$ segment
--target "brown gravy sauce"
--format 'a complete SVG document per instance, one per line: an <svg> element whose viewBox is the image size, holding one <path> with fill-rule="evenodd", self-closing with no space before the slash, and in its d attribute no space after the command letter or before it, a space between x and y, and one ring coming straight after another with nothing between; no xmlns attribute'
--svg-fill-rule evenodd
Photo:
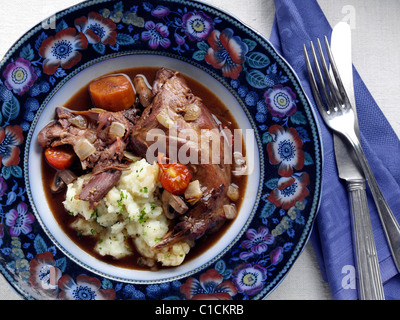
<svg viewBox="0 0 400 320"><path fill-rule="evenodd" d="M93 249L98 240L95 236L83 236L70 226L77 217L69 215L62 203L65 199L65 191L57 194L52 193L49 187L56 171L48 164L42 155L42 163L41 167L43 180L43 185L48 203L53 214L56 220L63 230L73 242L86 252L101 261L120 267L132 269L137 269L148 270L149 268L140 263L140 256L136 251L134 247L133 241L129 241L133 254L120 259L116 259L110 256L103 256L99 254ZM202 99L204 103L208 108L222 123L225 126L232 130L239 128L233 116L229 110L212 91L196 80L182 74L194 94ZM201 239L197 240L195 245L186 257L184 263L200 255L208 250L215 242L219 240L229 227L232 222L228 220L217 233L209 235L204 235ZM87 110L93 106L90 97L87 84L75 93L63 106L72 110ZM151 85L154 81L156 73L159 68L153 67L136 67L115 71L111 73L125 73L132 79L138 74L143 74ZM241 199L243 199L247 182L247 176L243 176L237 177L232 175L232 182L239 186L240 194L240 199L235 203L240 215L240 209ZM78 162L73 165L73 170L79 172L80 163ZM161 269L166 267L157 266ZM244 146L242 151L245 152Z"/></svg>

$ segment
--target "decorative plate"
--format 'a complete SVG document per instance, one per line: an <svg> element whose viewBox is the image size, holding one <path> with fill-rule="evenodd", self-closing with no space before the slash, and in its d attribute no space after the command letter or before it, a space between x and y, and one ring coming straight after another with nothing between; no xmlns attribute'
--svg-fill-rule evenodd
<svg viewBox="0 0 400 320"><path fill-rule="evenodd" d="M0 270L12 286L26 299L238 299L262 299L280 283L302 251L309 237L319 204L321 183L321 143L318 128L312 110L296 75L266 39L223 11L196 1L175 0L127 1L96 0L84 2L58 13L46 23L39 24L23 36L7 53L0 66ZM54 108L95 76L136 65L169 67L194 77L211 88L231 110L241 128L253 132L247 147L254 155L253 171L249 178L244 205L229 230L207 253L196 260L162 272L145 271L139 275L133 270L123 270L105 265L74 248L54 223L48 223L50 215L46 202L41 200L41 182L37 175L39 162L35 134L54 114Z"/></svg>

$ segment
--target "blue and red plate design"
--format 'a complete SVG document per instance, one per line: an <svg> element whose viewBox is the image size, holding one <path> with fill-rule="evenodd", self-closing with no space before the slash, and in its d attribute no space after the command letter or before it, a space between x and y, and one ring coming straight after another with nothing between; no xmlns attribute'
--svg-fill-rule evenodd
<svg viewBox="0 0 400 320"><path fill-rule="evenodd" d="M0 271L9 282L25 299L214 299L263 299L281 282L303 249L309 237L319 204L321 189L322 155L318 127L309 103L295 73L264 37L221 10L197 1L173 0L126 1L95 0L84 2L58 13L46 23L40 23L24 35L8 52L0 65ZM229 108L241 128L252 131L250 149L254 159L252 173L249 177L244 203L229 231L205 254L181 266L157 272L130 270L107 265L80 251L60 230L43 198L40 171L40 154L35 139L38 130L52 118L55 107L63 104L71 94L96 77L105 73L134 66L156 66L174 69L193 77L213 90Z"/></svg>

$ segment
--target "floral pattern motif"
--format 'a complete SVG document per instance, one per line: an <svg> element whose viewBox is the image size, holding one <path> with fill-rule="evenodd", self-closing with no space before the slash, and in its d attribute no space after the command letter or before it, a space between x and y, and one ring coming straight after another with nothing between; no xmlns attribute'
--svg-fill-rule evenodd
<svg viewBox="0 0 400 320"><path fill-rule="evenodd" d="M15 126L0 127L0 157L3 165L9 167L18 165L20 161L20 156L19 158L20 152L19 145L22 145L23 139L22 128L18 125L13 125Z"/></svg>
<svg viewBox="0 0 400 320"><path fill-rule="evenodd" d="M250 251L244 251L240 253L240 258L246 261L248 259L253 256L262 254L268 250L268 246L274 242L274 238L269 232L268 228L264 227L260 227L257 231L251 228L252 229L247 230L246 234L247 238L246 240L242 241L241 246L246 249L250 249Z"/></svg>
<svg viewBox="0 0 400 320"><path fill-rule="evenodd" d="M166 16L170 13L170 9L169 8L162 5L158 5L157 7L151 10L151 15L160 19L164 18Z"/></svg>
<svg viewBox="0 0 400 320"><path fill-rule="evenodd" d="M285 177L293 175L294 170L302 170L304 163L304 153L302 149L303 143L295 128L290 128L286 129L279 125L272 125L268 131L273 140L267 146L267 150L270 162L274 165L279 164L278 174Z"/></svg>
<svg viewBox="0 0 400 320"><path fill-rule="evenodd" d="M264 283L267 278L267 270L258 264L254 265L248 263L238 267L235 271L233 275L234 282L239 291L247 294L248 295L252 295L260 291L264 287Z"/></svg>
<svg viewBox="0 0 400 320"><path fill-rule="evenodd" d="M258 299L269 292L271 283L284 276L283 270L297 253L294 248L304 237L306 224L313 218L312 205L316 196L309 190L317 190L320 161L317 154L319 140L313 129L313 120L307 113L308 106L291 72L277 56L271 55L251 32L237 27L233 20L207 5L180 1L163 2L158 0L105 2L96 0L88 6L78 5L57 19L55 29L38 28L16 46L0 67L0 250L4 263L2 270L19 275L18 285L25 283L24 289L31 298L73 299ZM247 229L221 258L190 277L158 284L130 284L98 276L79 266L56 247L44 232L32 212L25 184L21 154L28 145L27 135L43 101L68 75L96 59L137 50L174 57L193 62L217 78L222 78L242 104L249 116L254 119L254 127L261 139L260 156L264 158L267 168L263 174L262 195L253 219Z"/></svg>
<svg viewBox="0 0 400 320"><path fill-rule="evenodd" d="M83 33L86 37L88 42L92 44L102 43L106 45L116 45L116 25L111 19L107 19L103 17L98 13L94 12L90 12L87 18L85 17L77 18L74 22L75 26L79 32Z"/></svg>
<svg viewBox="0 0 400 320"><path fill-rule="evenodd" d="M18 237L21 233L26 234L30 233L32 229L31 225L35 219L33 214L29 213L27 204L23 203L19 203L16 209L11 209L6 215L6 225L10 227L10 235L14 237Z"/></svg>
<svg viewBox="0 0 400 320"><path fill-rule="evenodd" d="M37 75L30 61L20 57L13 62L9 63L3 73L3 77L5 78L5 85L8 89L13 91L19 95L21 95L27 91L33 84L37 78Z"/></svg>
<svg viewBox="0 0 400 320"><path fill-rule="evenodd" d="M273 116L278 117L290 116L297 111L296 100L296 96L290 87L284 87L280 84L278 84L273 87L267 90L264 95L265 97L265 101L269 110Z"/></svg>
<svg viewBox="0 0 400 320"><path fill-rule="evenodd" d="M182 19L182 25L185 31L185 33L191 41L202 41L207 39L209 35L213 28L213 20L203 12L200 11L195 13L193 12L189 12L184 15Z"/></svg>
<svg viewBox="0 0 400 320"><path fill-rule="evenodd" d="M268 197L268 200L276 206L281 207L285 210L289 209L294 206L296 202L304 200L308 196L309 192L307 186L310 182L308 172L303 172L301 173L297 173L289 177L282 177L279 179L277 188L274 189Z"/></svg>
<svg viewBox="0 0 400 320"><path fill-rule="evenodd" d="M115 293L113 289L101 289L101 282L96 278L90 277L81 273L75 280L71 276L65 275L59 279L58 283L61 291L59 295L60 299L67 300L115 300Z"/></svg>
<svg viewBox="0 0 400 320"><path fill-rule="evenodd" d="M217 30L212 31L212 32L208 38L208 41L211 47L209 48L205 57L205 61L213 66L214 68L221 69L223 76L228 77L233 79L237 79L243 68L242 64L244 63L248 48L246 44L237 36L233 36L233 29L227 28L221 32Z"/></svg>
<svg viewBox="0 0 400 320"><path fill-rule="evenodd" d="M76 65L81 59L82 55L78 50L86 49L88 45L88 41L85 35L81 32L78 33L75 28L68 28L58 32L55 36L48 37L42 44L39 50L39 55L45 59L43 63L43 69L44 73L51 75L55 73L60 66L64 69L69 69Z"/></svg>
<svg viewBox="0 0 400 320"><path fill-rule="evenodd" d="M166 26L162 23L158 23L156 24L152 21L147 21L145 24L146 31L142 32L141 37L143 40L148 41L149 45L152 49L157 49L160 45L165 48L169 47L171 43L169 39L168 38L169 34L168 27Z"/></svg>
<svg viewBox="0 0 400 320"><path fill-rule="evenodd" d="M223 276L214 269L210 269L205 273L201 274L199 280L192 277L188 279L180 288L181 292L184 294L187 299L196 300L231 300L233 296L237 294L237 290L231 281L223 281Z"/></svg>
<svg viewBox="0 0 400 320"><path fill-rule="evenodd" d="M30 271L31 275L29 278L29 282L33 288L44 291L48 295L51 297L56 297L59 288L58 285L58 281L61 277L62 273L60 269L56 266L56 262L51 252L45 252L38 255L30 261Z"/></svg>

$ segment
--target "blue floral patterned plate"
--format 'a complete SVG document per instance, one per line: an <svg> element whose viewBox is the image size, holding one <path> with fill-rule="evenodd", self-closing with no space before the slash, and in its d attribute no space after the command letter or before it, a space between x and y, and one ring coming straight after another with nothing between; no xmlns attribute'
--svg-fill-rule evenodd
<svg viewBox="0 0 400 320"><path fill-rule="evenodd" d="M26 299L260 299L270 293L286 275L308 240L319 204L321 183L321 143L318 128L312 110L296 75L266 39L223 11L196 1L174 0L128 1L94 0L85 2L58 13L46 23L39 24L23 36L8 52L0 64L0 270L13 287ZM230 109L242 129L249 129L252 133L251 144L254 157L253 169L248 181L245 202L230 229L206 254L181 266L158 272L129 270L111 267L76 249L51 220L51 213L43 197L39 171L40 162L36 140L37 131L52 118L55 107L63 104L70 95L96 76L123 68L148 65L169 67L189 75L210 87Z"/></svg>

